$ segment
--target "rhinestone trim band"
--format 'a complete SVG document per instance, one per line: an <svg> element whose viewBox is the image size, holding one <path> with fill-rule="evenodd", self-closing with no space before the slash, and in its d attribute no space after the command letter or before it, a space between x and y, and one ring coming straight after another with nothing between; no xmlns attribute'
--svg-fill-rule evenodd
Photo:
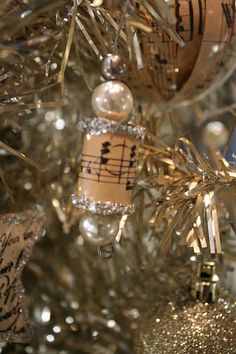
<svg viewBox="0 0 236 354"><path fill-rule="evenodd" d="M127 133L137 139L144 139L145 135L145 128L140 126L137 126L132 123L128 122L127 124L120 124L114 121L111 121L104 118L100 118L95 117L97 118L86 118L82 120L78 123L79 125L79 130L84 131L89 134L92 135L97 135L109 133Z"/></svg>
<svg viewBox="0 0 236 354"><path fill-rule="evenodd" d="M131 204L126 206L120 203L114 203L107 201L108 202L100 201L95 201L89 198L84 196L78 197L78 196L74 194L71 195L72 203L75 207L81 208L95 213L106 215L116 214L127 215L133 214L135 212L135 208L134 204Z"/></svg>

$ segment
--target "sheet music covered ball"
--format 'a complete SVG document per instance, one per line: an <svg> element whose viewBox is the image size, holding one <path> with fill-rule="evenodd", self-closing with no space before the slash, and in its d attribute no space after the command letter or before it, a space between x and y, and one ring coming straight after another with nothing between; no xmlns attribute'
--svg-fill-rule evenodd
<svg viewBox="0 0 236 354"><path fill-rule="evenodd" d="M170 100L187 101L208 91L221 84L233 71L235 67L235 61L234 57L235 47L235 31L236 27L235 16L235 2L230 0L194 0L190 1L182 0L175 0L170 8L176 18L176 22L173 26L173 31L179 36L179 40L172 38L168 33L164 33L153 21L142 6L139 8L140 16L145 19L147 25L153 29L150 35L141 30L139 40L141 44L140 49L142 56L141 63L139 68L132 67L133 71L131 72L133 93L141 97L149 98L151 100Z"/></svg>

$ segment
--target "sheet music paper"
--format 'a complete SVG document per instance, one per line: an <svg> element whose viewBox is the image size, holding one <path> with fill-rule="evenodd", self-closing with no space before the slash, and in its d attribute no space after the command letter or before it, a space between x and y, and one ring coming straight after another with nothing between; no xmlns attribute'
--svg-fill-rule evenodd
<svg viewBox="0 0 236 354"><path fill-rule="evenodd" d="M98 136L92 136L86 135L84 140L83 151L81 156L80 165L78 185L78 196L85 196L97 201L109 201L113 203L121 203L125 205L130 204L135 177L136 161L139 141L127 135L118 134L114 135L110 134L102 134Z"/></svg>
<svg viewBox="0 0 236 354"><path fill-rule="evenodd" d="M227 67L227 62L229 55L228 51L226 50L230 45L232 38L235 34L236 25L235 18L235 0L206 0L206 14L203 38L202 37L200 52L197 61L189 79L184 86L182 92L184 94L188 92L191 88L193 94L208 87L210 82L219 74L224 73Z"/></svg>
<svg viewBox="0 0 236 354"><path fill-rule="evenodd" d="M185 42L185 46L181 47L177 44L166 34L153 24L151 17L146 17L147 25L153 28L153 32L150 35L140 31L140 40L142 44L142 55L144 62L144 70L139 70L132 68L132 79L134 83L132 89L136 94L142 97L146 92L148 96L159 101L163 98L167 100L175 97L177 100L191 98L209 88L212 83L223 78L229 69L234 66L233 44L235 46L235 31L236 27L235 16L235 0L174 0L172 3L172 9L177 21L175 29Z"/></svg>

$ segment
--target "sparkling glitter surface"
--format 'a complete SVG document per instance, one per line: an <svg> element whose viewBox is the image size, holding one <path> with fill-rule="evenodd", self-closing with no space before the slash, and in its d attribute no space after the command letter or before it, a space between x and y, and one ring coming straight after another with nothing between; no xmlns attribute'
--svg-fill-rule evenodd
<svg viewBox="0 0 236 354"><path fill-rule="evenodd" d="M201 353L208 354L221 354L236 353L236 302L229 298L227 293L221 293L217 301L213 304L204 303L189 301L182 296L179 296L179 302L170 302L149 314L141 321L140 330L136 338L136 354L171 354L175 353L182 354L197 354Z"/></svg>
<svg viewBox="0 0 236 354"><path fill-rule="evenodd" d="M145 136L145 128L140 126L137 126L129 122L126 124L117 124L117 122L108 120L107 119L95 117L96 118L86 118L80 121L78 125L79 129L82 131L86 131L88 134L93 135L98 135L108 133L127 133L137 139L143 139Z"/></svg>
<svg viewBox="0 0 236 354"><path fill-rule="evenodd" d="M126 206L120 203L105 202L93 200L85 196L79 197L77 195L73 194L71 197L72 201L72 204L76 207L91 211L91 212L95 212L99 214L109 215L115 213L124 215L129 214L133 214L135 210L135 208L134 204L131 204Z"/></svg>

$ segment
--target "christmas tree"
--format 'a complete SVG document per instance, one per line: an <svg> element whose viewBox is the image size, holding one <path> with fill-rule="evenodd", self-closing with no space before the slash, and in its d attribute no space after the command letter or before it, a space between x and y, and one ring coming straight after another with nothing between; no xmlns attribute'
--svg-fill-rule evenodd
<svg viewBox="0 0 236 354"><path fill-rule="evenodd" d="M72 1L24 0L2 0L0 7L1 48L0 53L0 94L1 210L0 313L1 353L54 354L97 354L234 353L236 344L235 313L235 240L236 218L234 201L236 176L235 161L235 2L227 0L123 0L76 0Z"/></svg>

